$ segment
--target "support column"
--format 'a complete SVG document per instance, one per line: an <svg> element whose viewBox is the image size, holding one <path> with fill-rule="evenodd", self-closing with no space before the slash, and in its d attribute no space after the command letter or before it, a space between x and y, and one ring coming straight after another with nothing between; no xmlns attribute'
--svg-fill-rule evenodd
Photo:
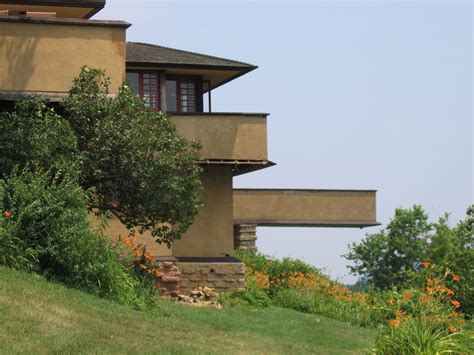
<svg viewBox="0 0 474 355"><path fill-rule="evenodd" d="M234 249L257 250L256 243L257 238L256 233L257 224L238 224L234 226Z"/></svg>
<svg viewBox="0 0 474 355"><path fill-rule="evenodd" d="M166 87L166 72L162 70L159 74L160 84L160 108L163 113L167 113L167 106Z"/></svg>

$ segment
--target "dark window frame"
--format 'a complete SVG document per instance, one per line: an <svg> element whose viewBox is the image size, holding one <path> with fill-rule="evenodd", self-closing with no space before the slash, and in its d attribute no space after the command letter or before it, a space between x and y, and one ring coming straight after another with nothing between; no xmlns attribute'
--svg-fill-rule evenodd
<svg viewBox="0 0 474 355"><path fill-rule="evenodd" d="M165 87L166 85L166 80L176 80L177 111L169 111L167 112L175 114L188 113L203 113L203 77L200 75L195 75L165 74ZM181 82L186 80L195 82L195 88L194 92L195 98L195 112L182 112L181 93ZM153 111L159 112L161 109L161 74L164 71L159 71L135 69L126 70L126 73L138 73L139 89L138 97L143 100L144 98L144 85L143 74L155 74L158 78L158 90L157 94L158 100L158 107L154 108L150 107Z"/></svg>
<svg viewBox="0 0 474 355"><path fill-rule="evenodd" d="M188 75L170 74L166 74L166 80L176 80L177 107L177 111L168 111L168 112L177 114L178 113L203 113L203 79L201 75ZM194 92L195 100L195 112L182 112L181 91L181 81L195 81L195 88Z"/></svg>

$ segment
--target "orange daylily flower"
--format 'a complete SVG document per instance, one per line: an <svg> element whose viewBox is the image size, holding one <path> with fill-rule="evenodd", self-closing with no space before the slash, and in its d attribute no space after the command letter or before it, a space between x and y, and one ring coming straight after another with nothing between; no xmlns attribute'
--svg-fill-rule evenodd
<svg viewBox="0 0 474 355"><path fill-rule="evenodd" d="M445 288L444 290L448 296L452 296L456 293L454 291L448 288Z"/></svg>
<svg viewBox="0 0 474 355"><path fill-rule="evenodd" d="M453 333L457 331L457 328L455 326L451 326L448 328L449 332Z"/></svg>
<svg viewBox="0 0 474 355"><path fill-rule="evenodd" d="M451 304L456 308L460 307L460 302L455 300L453 300L452 302L451 300Z"/></svg>
<svg viewBox="0 0 474 355"><path fill-rule="evenodd" d="M147 266L143 264L139 264L139 267L142 269L147 269Z"/></svg>
<svg viewBox="0 0 474 355"><path fill-rule="evenodd" d="M3 217L8 218L10 218L12 215L10 211L6 210L4 211L3 212Z"/></svg>
<svg viewBox="0 0 474 355"><path fill-rule="evenodd" d="M460 281L460 276L455 274L453 274L452 277L453 281L458 282Z"/></svg>
<svg viewBox="0 0 474 355"><path fill-rule="evenodd" d="M395 300L393 298L390 298L385 301L389 304L391 304L395 303Z"/></svg>
<svg viewBox="0 0 474 355"><path fill-rule="evenodd" d="M430 262L426 261L425 261L421 263L422 266L426 268L430 266Z"/></svg>
<svg viewBox="0 0 474 355"><path fill-rule="evenodd" d="M400 325L400 320L398 319L391 319L393 320L389 320L388 322L391 326L395 326L395 327Z"/></svg>

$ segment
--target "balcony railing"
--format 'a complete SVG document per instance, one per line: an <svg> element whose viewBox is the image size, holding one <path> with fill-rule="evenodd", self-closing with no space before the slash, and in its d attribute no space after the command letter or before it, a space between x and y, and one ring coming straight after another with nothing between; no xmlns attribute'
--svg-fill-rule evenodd
<svg viewBox="0 0 474 355"><path fill-rule="evenodd" d="M258 161L266 161L268 157L267 148L267 124L266 120L267 114L253 113L249 114L245 113L200 113L196 114L173 114L169 116L171 120L175 125L179 134L187 139L196 139L202 144L202 154L204 159L215 160Z"/></svg>
<svg viewBox="0 0 474 355"><path fill-rule="evenodd" d="M34 18L10 16L0 16L0 99L14 99L18 97L34 94L57 99L65 95L69 91L73 79L78 76L81 67L85 65L94 68L100 68L105 70L111 81L110 92L116 93L124 80L125 70L125 31L129 24L121 21L106 21L67 19Z"/></svg>

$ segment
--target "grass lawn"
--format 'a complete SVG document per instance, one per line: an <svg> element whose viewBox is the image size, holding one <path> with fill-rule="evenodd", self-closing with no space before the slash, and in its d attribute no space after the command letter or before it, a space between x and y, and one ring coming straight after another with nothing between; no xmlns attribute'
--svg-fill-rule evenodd
<svg viewBox="0 0 474 355"><path fill-rule="evenodd" d="M236 307L219 310L198 308L164 301L160 302L160 312L141 312L74 290L48 282L37 276L14 271L0 267L0 353L187 353L233 353L242 354L255 353L266 354L279 353L292 354L309 353L332 354L351 354L362 353L373 345L376 331L364 329L323 317L280 308L269 308L260 310Z"/></svg>

